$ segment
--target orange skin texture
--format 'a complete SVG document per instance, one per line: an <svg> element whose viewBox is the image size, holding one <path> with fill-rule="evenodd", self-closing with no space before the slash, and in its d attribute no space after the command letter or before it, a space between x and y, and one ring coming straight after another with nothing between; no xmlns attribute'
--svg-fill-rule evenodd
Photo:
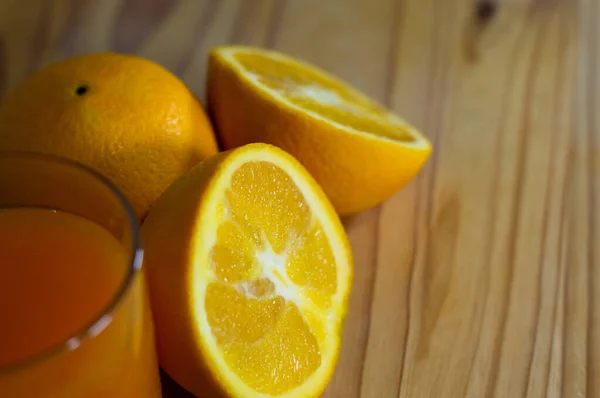
<svg viewBox="0 0 600 398"><path fill-rule="evenodd" d="M140 219L144 217L162 192L175 180L200 161L218 152L216 141L206 113L197 98L178 78L156 63L133 56L109 53L83 55L53 64L37 72L21 83L0 105L0 151L31 151L54 154L72 159L95 169L111 179L127 195ZM77 94L78 89L85 92Z"/></svg>
<svg viewBox="0 0 600 398"><path fill-rule="evenodd" d="M198 338L195 331L194 309L189 297L189 284L193 283L187 267L192 257L193 237L198 233L194 222L200 215L201 203L210 179L228 153L223 152L207 160L170 186L147 217L142 227L142 242L146 250L145 265L152 309L153 311L159 362L162 368L179 384L202 396L227 397L226 393L211 376L200 351L190 348L197 345Z"/></svg>

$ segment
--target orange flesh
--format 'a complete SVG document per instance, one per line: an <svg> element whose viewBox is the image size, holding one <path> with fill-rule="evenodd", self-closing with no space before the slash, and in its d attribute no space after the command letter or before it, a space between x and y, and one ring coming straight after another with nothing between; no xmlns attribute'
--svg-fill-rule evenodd
<svg viewBox="0 0 600 398"><path fill-rule="evenodd" d="M211 251L211 268L215 278L207 287L205 299L206 314L214 337L231 369L248 385L260 393L281 394L303 384L321 364L321 346L325 333L325 317L337 288L337 274L333 254L321 226L312 215L304 197L291 179L281 170L268 162L252 162L241 166L233 175L230 187L219 206L220 224L217 233L217 243Z"/></svg>
<svg viewBox="0 0 600 398"><path fill-rule="evenodd" d="M404 142L411 142L415 140L402 126L396 125L387 110L373 101L353 94L342 84L332 80L308 68L301 68L290 62L257 53L235 53L234 58L261 84L283 95L289 101L305 110L361 132L374 134L389 139Z"/></svg>

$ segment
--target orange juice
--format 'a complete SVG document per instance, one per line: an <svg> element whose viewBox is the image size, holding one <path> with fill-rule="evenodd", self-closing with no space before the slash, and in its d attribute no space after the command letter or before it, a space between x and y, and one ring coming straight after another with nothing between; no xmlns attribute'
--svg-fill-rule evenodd
<svg viewBox="0 0 600 398"><path fill-rule="evenodd" d="M119 397L136 398L160 397L160 386L154 349L152 326L142 273L129 269L130 254L121 243L105 229L82 217L65 212L39 208L0 208L0 397L67 397L72 398ZM120 291L130 276L134 271L133 279L125 291Z"/></svg>

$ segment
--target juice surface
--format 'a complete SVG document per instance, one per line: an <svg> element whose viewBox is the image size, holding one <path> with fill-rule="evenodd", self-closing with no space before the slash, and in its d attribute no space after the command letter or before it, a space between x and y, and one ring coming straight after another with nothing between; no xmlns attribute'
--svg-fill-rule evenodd
<svg viewBox="0 0 600 398"><path fill-rule="evenodd" d="M73 349L26 366L10 374L1 374L2 367L32 357L66 341L70 337L84 331L103 314L123 283L128 271L128 254L122 244L106 230L87 219L65 212L36 208L0 209L0 396L8 396L73 397L149 397L160 396L151 319L147 305L142 275L137 275L129 290L111 316L110 322L98 331L98 336L84 340Z"/></svg>

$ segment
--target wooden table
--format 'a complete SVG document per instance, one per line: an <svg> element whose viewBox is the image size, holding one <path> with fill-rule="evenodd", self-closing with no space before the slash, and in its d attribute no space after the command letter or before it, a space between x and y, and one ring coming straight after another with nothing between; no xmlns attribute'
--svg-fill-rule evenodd
<svg viewBox="0 0 600 398"><path fill-rule="evenodd" d="M274 48L304 58L348 80L419 127L434 143L436 152L418 179L378 208L345 221L356 261L355 280L339 366L325 397L365 397L600 397L600 43L600 2L592 0L506 0L478 6L475 0L224 0L172 1L117 0L89 1L3 0L0 4L0 92L4 92L30 72L51 61L82 52L111 50L138 54L160 62L180 76L203 97L207 51L217 43L242 43ZM169 381L166 396L183 396Z"/></svg>

